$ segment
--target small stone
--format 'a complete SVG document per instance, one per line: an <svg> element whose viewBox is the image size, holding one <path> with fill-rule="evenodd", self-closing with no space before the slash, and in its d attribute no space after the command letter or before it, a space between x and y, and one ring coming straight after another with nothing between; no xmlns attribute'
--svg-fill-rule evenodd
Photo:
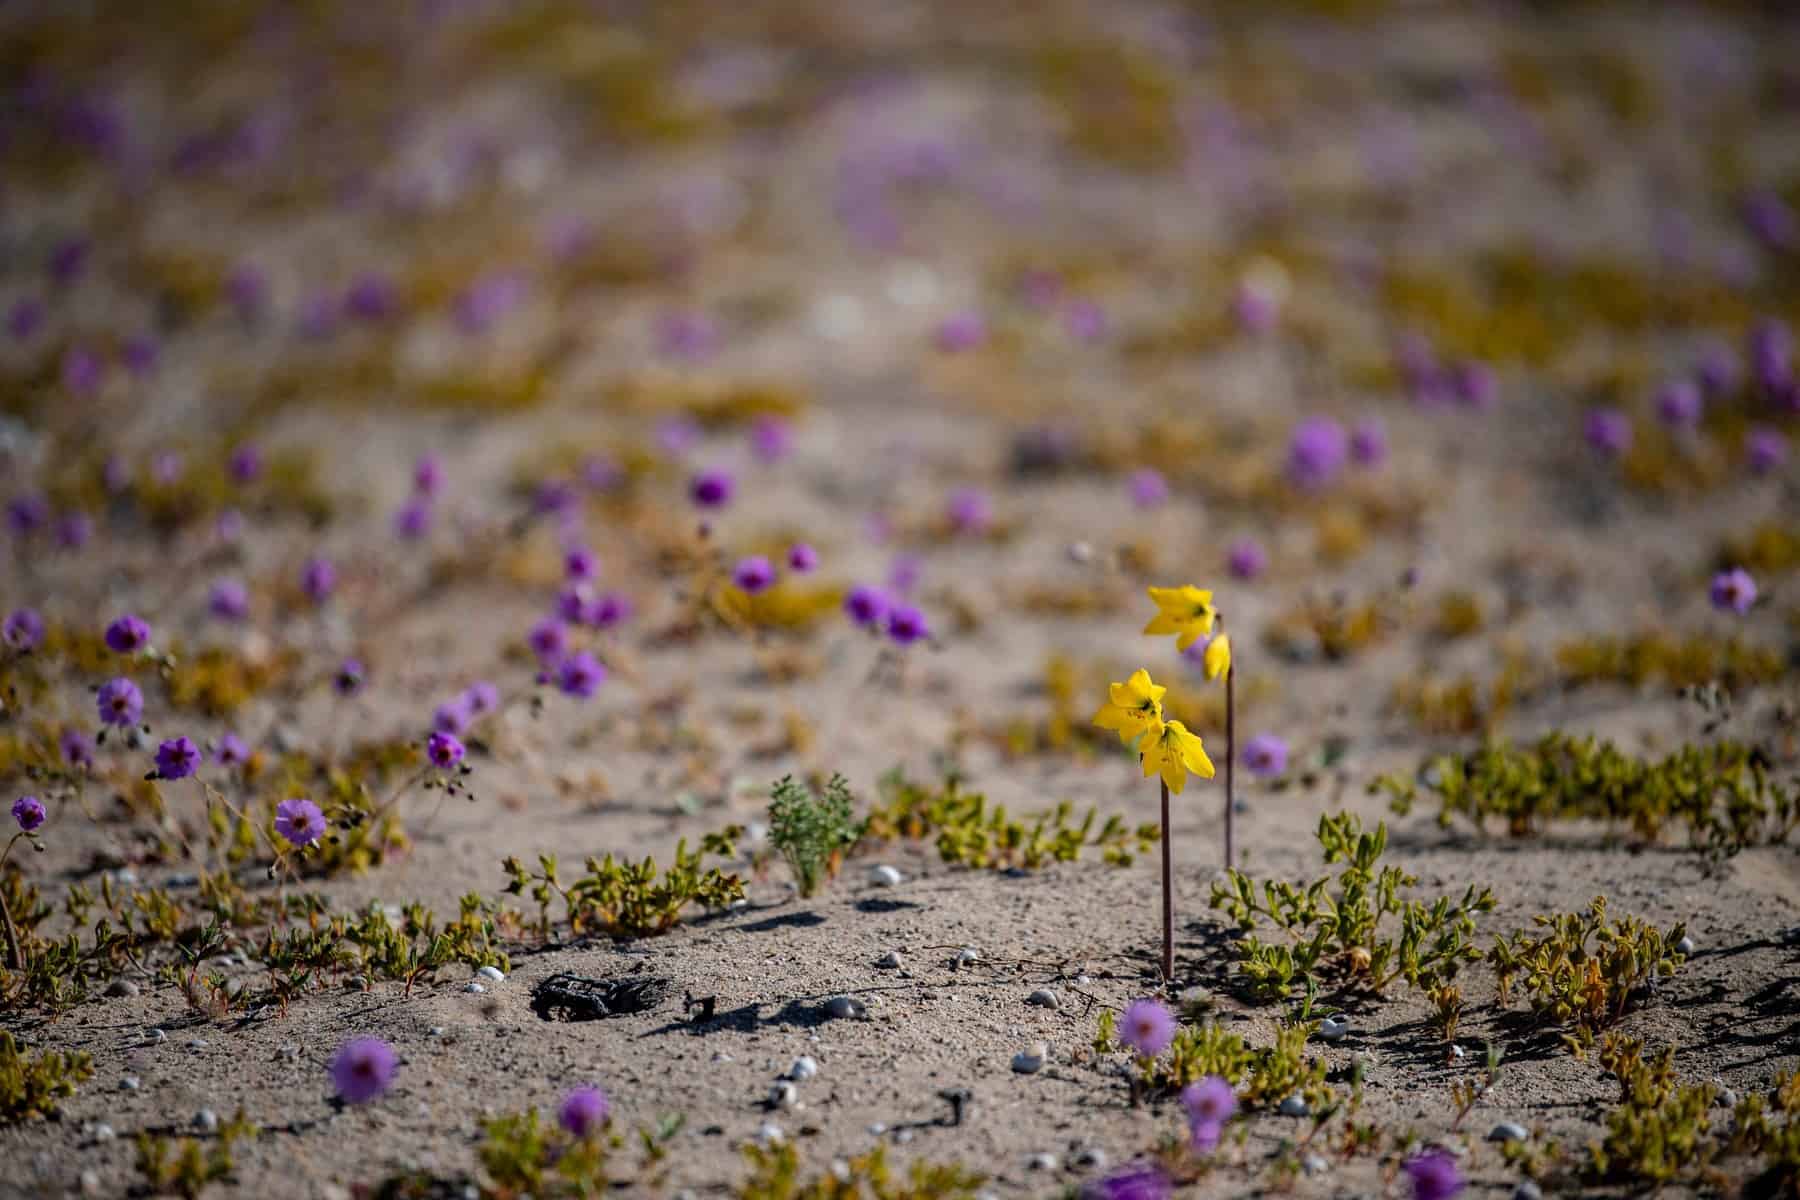
<svg viewBox="0 0 1800 1200"><path fill-rule="evenodd" d="M907 1128L903 1128L896 1131L894 1135L894 1141L898 1144L906 1144L913 1140L915 1134L914 1130Z"/></svg>
<svg viewBox="0 0 1800 1200"><path fill-rule="evenodd" d="M867 1019L867 1010L863 1003L849 996L837 996L828 1001L825 1007L828 1016L838 1019Z"/></svg>
<svg viewBox="0 0 1800 1200"><path fill-rule="evenodd" d="M1511 1194L1513 1200L1543 1200L1543 1194L1541 1188L1534 1181L1524 1180L1517 1185Z"/></svg>
<svg viewBox="0 0 1800 1200"><path fill-rule="evenodd" d="M1347 1020L1326 1017L1321 1020L1318 1032L1320 1039L1327 1042L1335 1042L1344 1038L1349 1032L1349 1024Z"/></svg>
<svg viewBox="0 0 1800 1200"><path fill-rule="evenodd" d="M1048 1008L1053 1010L1058 1008L1059 1004L1056 994L1048 989L1039 989L1034 991L1028 996L1026 1001L1029 1005Z"/></svg>
<svg viewBox="0 0 1800 1200"><path fill-rule="evenodd" d="M161 1044L167 1042L167 1034L162 1028L150 1028L145 1035L145 1041L150 1044Z"/></svg>
<svg viewBox="0 0 1800 1200"><path fill-rule="evenodd" d="M897 952L890 951L877 961L875 965L879 968L888 969L898 969L901 965L901 959Z"/></svg>
<svg viewBox="0 0 1800 1200"><path fill-rule="evenodd" d="M465 985L464 992L472 994L483 994L488 990L479 982L472 981Z"/></svg>
<svg viewBox="0 0 1800 1200"><path fill-rule="evenodd" d="M795 1081L807 1081L817 1076L819 1068L815 1059L807 1055L799 1056L790 1068L787 1077Z"/></svg>
<svg viewBox="0 0 1800 1200"><path fill-rule="evenodd" d="M1506 1143L1524 1141L1529 1137L1529 1133L1524 1127L1512 1122L1503 1122L1494 1126L1489 1132L1486 1141Z"/></svg>
<svg viewBox="0 0 1800 1200"><path fill-rule="evenodd" d="M218 1128L219 1118L213 1110L203 1109L196 1113L193 1122L194 1127L206 1132L213 1132Z"/></svg>
<svg viewBox="0 0 1800 1200"><path fill-rule="evenodd" d="M120 1081L119 1088L123 1091L136 1091L140 1090L141 1083L139 1078L135 1076L125 1076Z"/></svg>
<svg viewBox="0 0 1800 1200"><path fill-rule="evenodd" d="M80 1186L84 1195L97 1195L101 1193L102 1185L99 1173L92 1169L82 1170L80 1177Z"/></svg>
<svg viewBox="0 0 1800 1200"><path fill-rule="evenodd" d="M1467 1057L1467 1052L1463 1047L1458 1044L1453 1044L1450 1048L1450 1055L1453 1060L1461 1060Z"/></svg>
<svg viewBox="0 0 1800 1200"><path fill-rule="evenodd" d="M798 1089L790 1082L782 1080L772 1085L766 1101L773 1108L794 1108L798 1102Z"/></svg>
<svg viewBox="0 0 1800 1200"><path fill-rule="evenodd" d="M1733 1089L1721 1086L1716 1094L1714 1102L1716 1106L1726 1108L1735 1108L1738 1102L1738 1097Z"/></svg>
<svg viewBox="0 0 1800 1200"><path fill-rule="evenodd" d="M442 1026L433 1026L428 1028L428 1034L433 1037L442 1037L446 1035L447 1031L446 1027Z"/></svg>
<svg viewBox="0 0 1800 1200"><path fill-rule="evenodd" d="M898 886L903 880L901 872L893 866L885 864L879 864L872 867L868 873L868 880L873 886L888 887Z"/></svg>
<svg viewBox="0 0 1800 1200"><path fill-rule="evenodd" d="M1211 990L1199 985L1195 985L1182 990L1177 997L1179 1003L1184 1010L1203 1010L1211 1008L1215 1002L1215 998Z"/></svg>
<svg viewBox="0 0 1800 1200"><path fill-rule="evenodd" d="M1079 565L1088 565L1094 560L1094 551L1091 544L1083 541L1077 541L1067 546L1067 554L1070 560Z"/></svg>
<svg viewBox="0 0 1800 1200"><path fill-rule="evenodd" d="M502 982L505 978L504 974L499 968L491 965L484 965L477 970L476 975L482 979L492 982Z"/></svg>
<svg viewBox="0 0 1800 1200"><path fill-rule="evenodd" d="M92 1131L94 1139L98 1142L109 1142L117 1136L110 1124L101 1123L95 1125Z"/></svg>
<svg viewBox="0 0 1800 1200"><path fill-rule="evenodd" d="M285 1042L278 1045L276 1055L279 1060L292 1062L298 1060L300 1052L300 1046L293 1042Z"/></svg>
<svg viewBox="0 0 1800 1200"><path fill-rule="evenodd" d="M957 952L951 964L953 968L960 968L977 964L981 962L981 954L973 948L965 947Z"/></svg>
<svg viewBox="0 0 1800 1200"><path fill-rule="evenodd" d="M1034 1074L1041 1070L1048 1055L1047 1044L1040 1042L1033 1045L1029 1050L1021 1052L1013 1057L1011 1067L1014 1072L1024 1074Z"/></svg>
<svg viewBox="0 0 1800 1200"><path fill-rule="evenodd" d="M771 1122L766 1122L759 1126L757 1133L757 1139L767 1146L778 1146L783 1144L786 1139L785 1134L781 1127Z"/></svg>
<svg viewBox="0 0 1800 1200"><path fill-rule="evenodd" d="M1109 1158L1105 1151L1098 1147L1086 1147L1074 1154L1071 1161L1074 1166L1087 1169L1102 1170L1108 1166Z"/></svg>
<svg viewBox="0 0 1800 1200"><path fill-rule="evenodd" d="M185 1044L186 1048L191 1051L200 1051L206 1049L208 1044L204 1039L194 1038L188 1040Z"/></svg>
<svg viewBox="0 0 1800 1200"><path fill-rule="evenodd" d="M1031 1155L1026 1162L1026 1168L1030 1171L1037 1171L1054 1172L1059 1168L1059 1160L1054 1154L1042 1152Z"/></svg>
<svg viewBox="0 0 1800 1200"><path fill-rule="evenodd" d="M1684 956L1692 956L1698 947L1691 937L1685 935L1675 944L1675 950Z"/></svg>
<svg viewBox="0 0 1800 1200"><path fill-rule="evenodd" d="M137 996L140 990L137 984L131 981L123 979L115 979L104 989L104 995L110 997L130 997Z"/></svg>
<svg viewBox="0 0 1800 1200"><path fill-rule="evenodd" d="M1315 1152L1309 1152L1301 1157L1301 1166L1304 1173L1308 1176L1315 1176L1326 1172L1329 1168L1329 1163L1325 1158Z"/></svg>
<svg viewBox="0 0 1800 1200"><path fill-rule="evenodd" d="M1283 1115L1298 1117L1303 1117L1310 1114L1310 1106L1304 1098L1296 1094L1288 1096L1281 1101L1277 1110Z"/></svg>

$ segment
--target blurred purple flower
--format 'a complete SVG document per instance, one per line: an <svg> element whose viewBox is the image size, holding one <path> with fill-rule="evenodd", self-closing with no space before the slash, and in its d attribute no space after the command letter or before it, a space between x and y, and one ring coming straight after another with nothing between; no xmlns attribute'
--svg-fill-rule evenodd
<svg viewBox="0 0 1800 1200"><path fill-rule="evenodd" d="M1168 1008L1159 1001L1151 998L1142 998L1129 1005L1120 1020L1118 1026L1120 1041L1141 1057L1153 1058L1161 1054L1172 1042L1177 1026L1175 1018Z"/></svg>
<svg viewBox="0 0 1800 1200"><path fill-rule="evenodd" d="M1754 579L1742 568L1734 568L1717 574L1712 581L1709 590L1710 600L1714 609L1745 615L1755 603L1758 593Z"/></svg>
<svg viewBox="0 0 1800 1200"><path fill-rule="evenodd" d="M305 563L301 575L301 587L308 598L316 604L323 604L332 594L336 588L337 578L336 570L331 561L321 556L314 556Z"/></svg>
<svg viewBox="0 0 1800 1200"><path fill-rule="evenodd" d="M427 740L427 756L432 764L443 770L451 769L461 762L465 753L464 746L454 733L439 730L430 734Z"/></svg>
<svg viewBox="0 0 1800 1200"><path fill-rule="evenodd" d="M1245 581L1256 579L1268 568L1268 557L1260 543L1253 538L1243 537L1233 542L1228 551L1227 562L1228 571L1235 578Z"/></svg>
<svg viewBox="0 0 1800 1200"><path fill-rule="evenodd" d="M349 1104L362 1104L376 1099L388 1089L397 1073L398 1061L394 1051L386 1042L370 1037L360 1037L351 1040L339 1050L331 1065L331 1076L338 1095Z"/></svg>
<svg viewBox="0 0 1800 1200"><path fill-rule="evenodd" d="M264 460L259 448L251 443L245 443L235 448L228 458L227 470L232 481L240 485L251 483L260 476L264 468Z"/></svg>
<svg viewBox="0 0 1800 1200"><path fill-rule="evenodd" d="M12 611L0 627L0 639L10 648L23 652L34 650L41 643L45 633L44 621L35 609L22 607Z"/></svg>
<svg viewBox="0 0 1800 1200"><path fill-rule="evenodd" d="M955 490L951 495L948 505L948 516L952 528L959 533L984 533L993 523L993 509L990 497L980 489L966 487Z"/></svg>
<svg viewBox="0 0 1800 1200"><path fill-rule="evenodd" d="M1151 468L1142 468L1133 472L1129 480L1128 489L1133 504L1140 509L1151 509L1164 504L1169 498L1170 490L1161 472Z"/></svg>
<svg viewBox="0 0 1800 1200"><path fill-rule="evenodd" d="M1449 1200L1463 1190L1464 1182L1454 1156L1442 1149L1433 1148L1406 1159L1401 1166L1411 1183L1413 1200Z"/></svg>
<svg viewBox="0 0 1800 1200"><path fill-rule="evenodd" d="M58 546L63 549L72 551L82 549L91 539L94 527L93 519L84 512L74 511L63 514L56 519L53 529L53 536Z"/></svg>
<svg viewBox="0 0 1800 1200"><path fill-rule="evenodd" d="M80 730L70 727L63 730L59 738L59 749L63 763L73 769L91 769L94 764L95 747L93 740Z"/></svg>
<svg viewBox="0 0 1800 1200"><path fill-rule="evenodd" d="M407 540L417 540L425 536L431 526L432 510L429 503L421 499L415 499L403 505L395 514L393 521L396 534L401 538Z"/></svg>
<svg viewBox="0 0 1800 1200"><path fill-rule="evenodd" d="M1747 464L1752 473L1760 475L1777 471L1787 463L1789 451L1788 440L1782 432L1772 427L1758 426L1750 428L1745 442Z"/></svg>
<svg viewBox="0 0 1800 1200"><path fill-rule="evenodd" d="M104 362L96 352L84 346L71 346L64 355L61 367L61 382L64 390L74 395L86 397L98 392L104 380L105 368Z"/></svg>
<svg viewBox="0 0 1800 1200"><path fill-rule="evenodd" d="M718 509L730 504L735 490L735 484L731 475L722 469L710 468L697 473L690 482L689 493L694 504L703 509Z"/></svg>
<svg viewBox="0 0 1800 1200"><path fill-rule="evenodd" d="M946 318L937 328L934 338L935 344L939 350L948 353L958 353L976 348L986 340L987 328L985 320L980 313L973 311L964 311Z"/></svg>
<svg viewBox="0 0 1800 1200"><path fill-rule="evenodd" d="M845 611L855 624L866 627L875 627L885 619L891 602L885 592L872 586L858 585L850 590L844 602Z"/></svg>
<svg viewBox="0 0 1800 1200"><path fill-rule="evenodd" d="M105 628L104 637L105 644L116 653L131 654L143 649L149 644L151 634L148 624L134 614L126 613L117 618Z"/></svg>
<svg viewBox="0 0 1800 1200"><path fill-rule="evenodd" d="M155 337L147 333L138 333L125 338L121 348L121 358L125 366L133 375L141 378L155 370L160 358L160 347Z"/></svg>
<svg viewBox="0 0 1800 1200"><path fill-rule="evenodd" d="M819 559L816 551L810 544L802 542L791 545L787 553L787 564L792 571L803 574L813 571L818 565Z"/></svg>
<svg viewBox="0 0 1800 1200"><path fill-rule="evenodd" d="M1075 299L1070 302L1064 314L1065 327L1070 336L1076 340L1090 342L1104 338L1108 330L1108 322L1104 311L1096 302L1086 299Z"/></svg>
<svg viewBox="0 0 1800 1200"><path fill-rule="evenodd" d="M559 1107L558 1122L565 1131L578 1138L587 1138L600 1131L608 1120L610 1109L608 1098L600 1088L592 1086L581 1086L569 1091Z"/></svg>
<svg viewBox="0 0 1800 1200"><path fill-rule="evenodd" d="M1388 457L1388 443L1385 425L1377 416L1360 420L1352 429L1350 435L1350 452L1352 460L1359 466L1371 468L1381 465Z"/></svg>
<svg viewBox="0 0 1800 1200"><path fill-rule="evenodd" d="M607 677L606 668L590 653L584 651L564 659L558 668L557 681L559 689L567 695L581 699L591 698Z"/></svg>
<svg viewBox="0 0 1800 1200"><path fill-rule="evenodd" d="M711 358L718 351L722 337L717 324L703 313L686 310L678 310L661 314L655 323L654 340L657 352L666 358L688 363L699 363Z"/></svg>
<svg viewBox="0 0 1800 1200"><path fill-rule="evenodd" d="M275 825L278 833L292 845L304 848L317 843L325 834L327 826L322 810L313 802L304 798L290 798L277 805Z"/></svg>
<svg viewBox="0 0 1800 1200"><path fill-rule="evenodd" d="M1288 460L1288 475L1296 485L1309 490L1321 488L1333 481L1342 469L1348 452L1347 436L1341 424L1329 417L1313 417L1303 421L1296 427L1290 442Z"/></svg>
<svg viewBox="0 0 1800 1200"><path fill-rule="evenodd" d="M14 301L8 313L7 324L9 332L16 341L27 341L43 326L46 312L44 304L34 297L23 297Z"/></svg>
<svg viewBox="0 0 1800 1200"><path fill-rule="evenodd" d="M777 416L761 416L753 423L750 433L751 446L754 456L761 462L772 465L785 459L791 451L792 439L792 428L789 422Z"/></svg>
<svg viewBox="0 0 1800 1200"><path fill-rule="evenodd" d="M526 298L527 286L523 277L509 272L499 272L482 277L458 295L453 304L455 321L461 331L472 336L487 332L521 305Z"/></svg>
<svg viewBox="0 0 1800 1200"><path fill-rule="evenodd" d="M250 750L240 737L233 733L227 732L219 738L214 747L214 760L221 766L229 767L242 765L250 759Z"/></svg>
<svg viewBox="0 0 1800 1200"><path fill-rule="evenodd" d="M750 556L738 561L733 570L733 580L736 586L748 594L755 594L767 589L775 583L776 573L774 567L766 557L758 556Z"/></svg>
<svg viewBox="0 0 1800 1200"><path fill-rule="evenodd" d="M249 612L249 595L244 585L240 581L227 579L214 584L209 595L209 610L214 616L227 621L240 621L246 618Z"/></svg>
<svg viewBox="0 0 1800 1200"><path fill-rule="evenodd" d="M546 618L532 627L527 638L528 645L541 662L547 665L560 658L567 648L567 631L562 623L554 619Z"/></svg>
<svg viewBox="0 0 1800 1200"><path fill-rule="evenodd" d="M184 735L161 742L155 754L157 778L166 781L176 781L193 775L202 762L201 752L191 739Z"/></svg>
<svg viewBox="0 0 1800 1200"><path fill-rule="evenodd" d="M1088 1183L1081 1188L1080 1200L1167 1200L1174 1193L1171 1179L1161 1167L1153 1163L1131 1163Z"/></svg>
<svg viewBox="0 0 1800 1200"><path fill-rule="evenodd" d="M435 497L440 490L443 482L443 469L438 456L429 453L420 456L415 463L412 474L413 490L415 495L423 497Z"/></svg>
<svg viewBox="0 0 1800 1200"><path fill-rule="evenodd" d="M1260 734L1249 739L1245 744L1242 754L1242 761L1252 774L1262 778L1277 778L1287 770L1289 751L1284 739L1272 734Z"/></svg>
<svg viewBox="0 0 1800 1200"><path fill-rule="evenodd" d="M119 677L108 681L99 688L96 694L97 710L101 724L124 728L135 725L142 718L143 696L135 683L127 678Z"/></svg>
<svg viewBox="0 0 1800 1200"><path fill-rule="evenodd" d="M1590 410L1584 421L1584 437L1590 447L1602 456L1614 458L1621 456L1629 450L1634 438L1630 418L1623 412L1615 408L1605 407Z"/></svg>
<svg viewBox="0 0 1800 1200"><path fill-rule="evenodd" d="M1684 378L1668 382L1659 389L1655 398L1655 406L1659 419L1669 428L1677 430L1691 430L1700 422L1703 402L1701 390L1697 384Z"/></svg>
<svg viewBox="0 0 1800 1200"><path fill-rule="evenodd" d="M1492 407L1498 393L1498 380L1492 368L1481 361L1469 360L1456 365L1452 373L1452 386L1459 402L1471 408L1484 411Z"/></svg>

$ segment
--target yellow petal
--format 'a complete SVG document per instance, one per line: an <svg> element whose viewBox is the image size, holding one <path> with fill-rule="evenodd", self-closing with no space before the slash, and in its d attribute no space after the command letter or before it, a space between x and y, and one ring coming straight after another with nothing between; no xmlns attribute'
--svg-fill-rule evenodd
<svg viewBox="0 0 1800 1200"><path fill-rule="evenodd" d="M1217 679L1231 667L1231 650L1228 635L1221 633L1213 639L1205 649L1203 658L1204 668L1208 679Z"/></svg>

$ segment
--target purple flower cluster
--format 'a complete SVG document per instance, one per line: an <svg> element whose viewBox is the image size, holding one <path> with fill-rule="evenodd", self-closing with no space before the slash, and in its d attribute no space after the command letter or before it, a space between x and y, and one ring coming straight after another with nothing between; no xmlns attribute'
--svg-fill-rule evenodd
<svg viewBox="0 0 1800 1200"><path fill-rule="evenodd" d="M1182 1092L1180 1098L1189 1120L1191 1146L1198 1152L1209 1152L1217 1146L1225 1125L1237 1111L1237 1097L1230 1083L1222 1077L1212 1075L1190 1084Z"/></svg>
<svg viewBox="0 0 1800 1200"><path fill-rule="evenodd" d="M1329 417L1313 417L1300 422L1290 440L1288 456L1288 476L1296 485L1307 490L1319 490L1331 484L1343 469L1349 452L1348 438L1342 425Z"/></svg>
<svg viewBox="0 0 1800 1200"><path fill-rule="evenodd" d="M1172 1043L1177 1027L1175 1017L1165 1005L1153 998L1143 998L1135 1001L1126 1008L1118 1026L1120 1040L1142 1058L1153 1058L1161 1054Z"/></svg>

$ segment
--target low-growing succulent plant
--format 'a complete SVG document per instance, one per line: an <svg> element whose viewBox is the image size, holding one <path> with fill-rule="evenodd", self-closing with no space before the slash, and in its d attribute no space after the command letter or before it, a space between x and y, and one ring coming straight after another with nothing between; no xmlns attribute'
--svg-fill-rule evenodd
<svg viewBox="0 0 1800 1200"><path fill-rule="evenodd" d="M673 864L661 873L650 856L637 863L618 861L609 853L603 859L587 858L585 876L565 885L560 879L555 855L540 855L537 871L527 870L515 856L502 864L510 879L505 891L518 896L528 891L539 906L538 933L547 939L551 928L549 909L554 899L561 898L571 935L598 934L619 938L638 938L665 933L677 923L683 910L693 903L709 909L721 909L743 898L743 882L735 875L701 865L706 852L721 852L725 847L712 842L701 852L689 852L685 840L678 843Z"/></svg>
<svg viewBox="0 0 1800 1200"><path fill-rule="evenodd" d="M59 1101L73 1096L77 1087L93 1075L91 1058L86 1053L46 1051L29 1057L21 1050L12 1033L0 1031L0 1125L9 1126L28 1120L54 1117L59 1111Z"/></svg>
<svg viewBox="0 0 1800 1200"><path fill-rule="evenodd" d="M844 853L856 842L859 830L853 818L853 799L844 776L833 774L820 794L791 776L785 776L774 785L769 809L770 841L787 861L801 896L810 898L828 878L835 877Z"/></svg>
<svg viewBox="0 0 1800 1200"><path fill-rule="evenodd" d="M230 1120L222 1123L211 1138L167 1137L146 1132L138 1134L136 1167L144 1188L152 1195L173 1194L192 1200L202 1194L211 1184L232 1180L236 1168L232 1152L237 1140L255 1137L257 1130L240 1111Z"/></svg>

